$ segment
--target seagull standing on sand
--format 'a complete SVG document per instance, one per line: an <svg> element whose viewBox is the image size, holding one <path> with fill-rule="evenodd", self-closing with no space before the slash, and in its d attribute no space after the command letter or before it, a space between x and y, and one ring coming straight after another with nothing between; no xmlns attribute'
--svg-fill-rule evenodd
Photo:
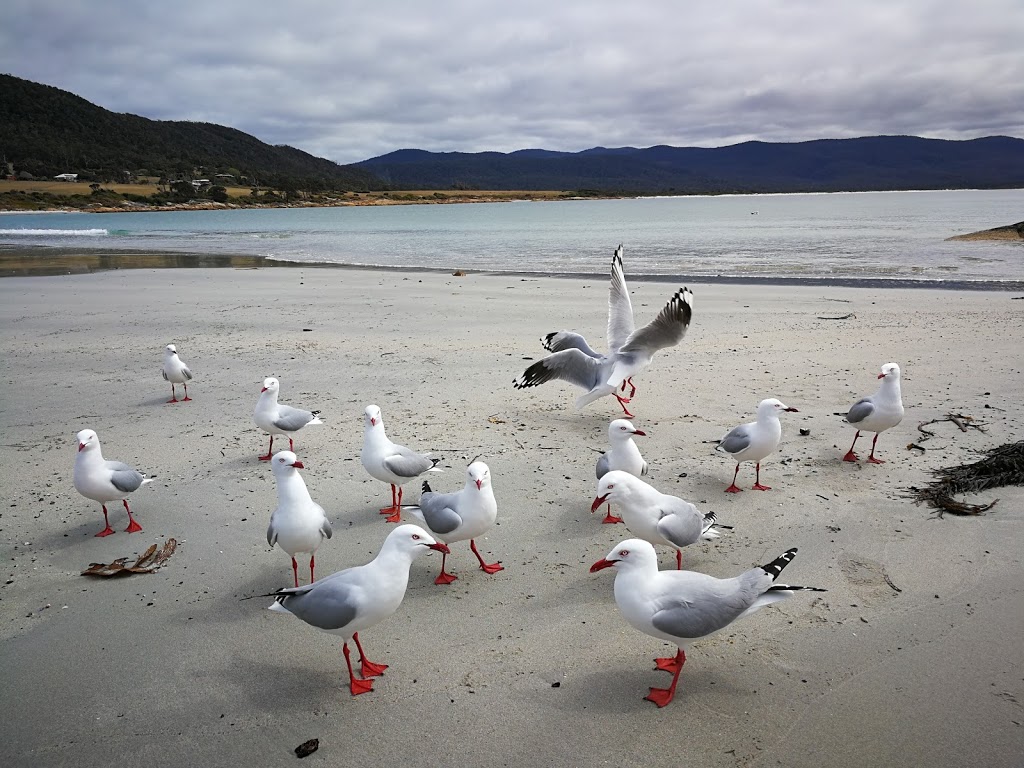
<svg viewBox="0 0 1024 768"><path fill-rule="evenodd" d="M482 535L494 525L496 519L497 505L492 486L489 467L484 462L474 461L467 469L467 479L464 488L454 493L434 493L425 480L418 505L401 507L424 523L430 532L449 545L455 542L469 540L471 550L478 559L481 570L491 575L504 569L499 561L491 564L485 562L476 547L475 538ZM449 584L458 577L445 572L446 555L442 555L441 573L435 578L435 584Z"/></svg>
<svg viewBox="0 0 1024 768"><path fill-rule="evenodd" d="M567 331L552 332L542 340L546 349L554 353L530 366L513 384L518 389L533 387L555 379L562 379L588 391L576 400L577 410L606 395L615 395L626 416L633 417L626 407L636 391L631 378L649 365L656 351L678 344L685 335L692 316L693 294L685 286L676 292L654 320L642 328L634 330L633 311L622 268L622 245L613 254L609 300L608 335L609 353L602 355L593 350L582 335ZM630 398L617 394L629 384L631 388Z"/></svg>
<svg viewBox="0 0 1024 768"><path fill-rule="evenodd" d="M407 589L410 567L413 560L433 549L446 554L449 550L417 525L405 524L395 528L390 532L376 557L370 563L346 569L306 586L283 589L272 595L276 600L269 610L291 614L312 626L343 638L343 650L350 678L350 693L356 695L372 691L372 677L382 675L387 666L367 661L359 639L359 632L375 625L394 613L400 605ZM361 666L361 679L355 678L348 643L349 638L355 641Z"/></svg>
<svg viewBox="0 0 1024 768"><path fill-rule="evenodd" d="M885 462L874 456L875 447L880 433L899 424L902 420L904 412L901 396L900 378L901 374L899 365L895 363L888 363L882 366L878 379L883 380L877 391L872 395L861 399L851 407L845 418L847 422L857 428L854 440L849 451L844 455L843 461L854 462L859 459L854 452L854 447L861 431L875 432L870 455L868 459L869 463L880 464Z"/></svg>
<svg viewBox="0 0 1024 768"><path fill-rule="evenodd" d="M105 521L105 529L95 535L100 538L115 533L109 524L106 502L121 500L128 515L129 525L124 532L137 532L143 530L134 518L127 501L127 496L143 485L153 481L123 462L105 460L102 455L100 442L97 433L89 428L77 434L77 452L73 476L74 485L77 491L87 498L101 503Z"/></svg>
<svg viewBox="0 0 1024 768"><path fill-rule="evenodd" d="M756 479L752 490L771 491L771 487L760 484L759 476L760 462L778 447L782 433L779 412L799 412L796 408L789 407L775 398L762 400L758 407L756 421L737 426L720 439L716 449L730 455L737 462L732 483L725 491L729 493L737 493L742 490L735 483L741 463L745 461L753 461L756 465Z"/></svg>
<svg viewBox="0 0 1024 768"><path fill-rule="evenodd" d="M322 507L313 501L303 479L297 470L305 468L292 451L281 451L274 455L271 464L276 483L278 499L278 505L271 517L267 532L267 540L270 547L279 545L291 558L296 588L298 585L298 567L295 553L309 553L310 583L314 581L315 552L324 540L332 537L332 527Z"/></svg>
<svg viewBox="0 0 1024 768"><path fill-rule="evenodd" d="M175 384L180 384L184 386L185 395L182 401L190 401L187 391L187 382L193 378L192 372L179 358L175 345L169 344L165 347L162 371L163 379L172 385L172 398L166 402L171 403L179 402L176 397Z"/></svg>
<svg viewBox="0 0 1024 768"><path fill-rule="evenodd" d="M670 688L652 688L645 698L662 708L672 701L680 674L686 659L685 650L692 642L721 630L737 619L791 596L797 591L826 591L820 588L773 584L783 569L796 556L797 548L790 549L771 563L750 570L734 578L720 579L693 571L659 571L655 549L647 542L632 538L620 543L604 558L592 564L591 573L610 567L615 568L614 595L617 606L628 623L641 632L676 645L678 649L676 656L655 659L656 669L671 672L673 676Z"/></svg>
<svg viewBox="0 0 1024 768"><path fill-rule="evenodd" d="M592 504L592 512L599 508L601 504L615 502L621 509L623 522L632 533L653 545L664 545L676 549L677 569L682 569L682 548L700 541L708 541L721 537L716 528L724 528L728 526L719 526L715 513L703 514L692 504L678 497L661 493L644 481L622 471L612 470L599 480L597 495Z"/></svg>
<svg viewBox="0 0 1024 768"><path fill-rule="evenodd" d="M596 466L596 477L599 481L608 471L617 470L625 471L636 477L646 476L649 468L632 438L636 436L646 436L645 432L635 428L631 422L625 419L616 419L609 424L608 431L610 450L599 457ZM621 523L622 519L611 514L610 503L607 508L606 517L602 520L603 524Z"/></svg>
<svg viewBox="0 0 1024 768"><path fill-rule="evenodd" d="M403 484L426 472L442 472L434 467L440 460L428 458L429 454L419 454L404 446L393 443L386 435L380 408L372 403L364 410L364 439L361 454L362 465L370 475L376 479L391 484L392 505L381 509L379 513L388 515L387 522L395 523L399 522L403 489Z"/></svg>
<svg viewBox="0 0 1024 768"><path fill-rule="evenodd" d="M258 427L271 436L267 454L258 458L263 461L269 461L272 457L272 451L274 435L287 435L289 440L289 451L294 449L292 435L307 425L320 425L324 423L318 418L319 411L306 411L277 403L280 386L278 379L270 377L264 380L262 389L253 414L253 420Z"/></svg>

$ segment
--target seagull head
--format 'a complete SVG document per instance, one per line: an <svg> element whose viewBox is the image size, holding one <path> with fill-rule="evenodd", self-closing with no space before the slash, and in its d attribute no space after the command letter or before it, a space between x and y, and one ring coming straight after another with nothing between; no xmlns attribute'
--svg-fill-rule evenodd
<svg viewBox="0 0 1024 768"><path fill-rule="evenodd" d="M90 429L85 429L77 433L77 439L78 443L77 452L99 448L100 443L96 432Z"/></svg>
<svg viewBox="0 0 1024 768"><path fill-rule="evenodd" d="M366 407L364 411L364 426L367 428L372 428L379 425L383 427L382 413L379 407L375 404L371 404Z"/></svg>
<svg viewBox="0 0 1024 768"><path fill-rule="evenodd" d="M293 470L304 469L304 465L292 451L280 451L273 456L272 463L272 471L276 474L280 474L287 473Z"/></svg>
<svg viewBox="0 0 1024 768"><path fill-rule="evenodd" d="M451 552L445 544L439 542L422 528L413 524L403 524L392 530L385 542L385 546L390 546L415 558L432 549L447 554Z"/></svg>
<svg viewBox="0 0 1024 768"><path fill-rule="evenodd" d="M177 354L176 348L174 344L168 344L165 348L165 355L172 356Z"/></svg>
<svg viewBox="0 0 1024 768"><path fill-rule="evenodd" d="M631 483L635 478L627 472L616 470L608 472L599 480L597 494L592 503L591 512L595 512L602 504L616 502L626 495L631 487Z"/></svg>
<svg viewBox="0 0 1024 768"><path fill-rule="evenodd" d="M474 484L477 490L481 490L485 487L489 487L491 483L490 473L488 465L480 461L474 461L467 469L467 485Z"/></svg>
<svg viewBox="0 0 1024 768"><path fill-rule="evenodd" d="M900 368L898 364L894 363L887 363L882 366L881 371L877 378L890 380L899 381L900 377Z"/></svg>
<svg viewBox="0 0 1024 768"><path fill-rule="evenodd" d="M608 435L610 443L621 442L636 436L646 436L646 433L634 427L632 423L626 419L616 419L609 424L608 431Z"/></svg>
<svg viewBox="0 0 1024 768"><path fill-rule="evenodd" d="M657 557L653 546L648 542L638 539L629 539L621 542L617 545L603 558L594 563L590 568L590 572L593 573L611 567L621 570L628 570L632 568L643 566L653 563L657 570Z"/></svg>
<svg viewBox="0 0 1024 768"><path fill-rule="evenodd" d="M758 413L773 414L777 414L783 412L798 412L798 409L786 406L783 402L775 398L769 398L762 401L758 407Z"/></svg>
<svg viewBox="0 0 1024 768"><path fill-rule="evenodd" d="M269 392L278 393L280 386L279 382L276 378L270 377L264 380L261 392Z"/></svg>

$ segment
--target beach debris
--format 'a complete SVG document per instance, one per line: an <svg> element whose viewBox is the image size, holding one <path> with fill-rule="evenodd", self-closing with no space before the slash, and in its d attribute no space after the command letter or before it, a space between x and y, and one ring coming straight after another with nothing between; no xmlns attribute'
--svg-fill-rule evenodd
<svg viewBox="0 0 1024 768"><path fill-rule="evenodd" d="M837 320L856 319L856 315L852 312L842 316L817 316L817 319L826 320Z"/></svg>
<svg viewBox="0 0 1024 768"><path fill-rule="evenodd" d="M466 272L460 269L456 269L452 274L457 277L461 277L466 276Z"/></svg>
<svg viewBox="0 0 1024 768"><path fill-rule="evenodd" d="M1024 440L999 446L988 451L983 459L973 463L932 470L938 479L921 488L911 487L903 495L914 500L915 504L925 503L936 510L936 516L943 517L946 512L962 516L977 516L993 508L999 499L986 504L971 504L956 500L953 495L975 493L992 488L1010 485L1024 485Z"/></svg>
<svg viewBox="0 0 1024 768"><path fill-rule="evenodd" d="M319 746L319 740L315 738L305 741L293 750L299 759L304 758L317 751Z"/></svg>
<svg viewBox="0 0 1024 768"><path fill-rule="evenodd" d="M508 422L501 418L496 415L492 415L488 417L488 422L494 424L503 424Z"/></svg>
<svg viewBox="0 0 1024 768"><path fill-rule="evenodd" d="M952 422L959 428L961 432L967 432L969 428L985 433L984 422L977 422L973 417L959 413L949 413L945 417L933 419L919 424L917 428L920 433L924 436L916 443L909 444L907 448L916 448L922 450L926 450L919 444L935 436L935 432L923 428L929 425L944 422Z"/></svg>
<svg viewBox="0 0 1024 768"><path fill-rule="evenodd" d="M176 538L169 538L158 552L156 543L152 545L131 565L126 565L129 559L128 557L119 558L108 564L100 563L91 563L87 569L80 573L85 576L108 577L150 573L157 570L174 554L177 544Z"/></svg>

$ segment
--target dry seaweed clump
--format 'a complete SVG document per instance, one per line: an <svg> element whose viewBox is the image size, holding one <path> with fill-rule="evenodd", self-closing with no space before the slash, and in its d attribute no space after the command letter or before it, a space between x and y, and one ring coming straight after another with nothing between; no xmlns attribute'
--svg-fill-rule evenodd
<svg viewBox="0 0 1024 768"><path fill-rule="evenodd" d="M962 516L978 515L994 507L998 499L984 505L972 504L955 500L954 495L974 493L993 488L1011 485L1024 485L1024 440L990 449L984 458L974 463L942 468L932 471L938 479L921 488L911 487L905 496L914 500L916 504L925 503L935 509L940 517L946 512Z"/></svg>

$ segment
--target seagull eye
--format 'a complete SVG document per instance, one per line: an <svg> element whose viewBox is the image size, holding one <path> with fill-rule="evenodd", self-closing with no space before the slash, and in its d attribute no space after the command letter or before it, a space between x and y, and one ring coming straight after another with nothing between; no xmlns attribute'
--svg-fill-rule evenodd
<svg viewBox="0 0 1024 768"><path fill-rule="evenodd" d="M412 537L413 540L419 540L421 537L417 534L413 534Z"/></svg>
<svg viewBox="0 0 1024 768"><path fill-rule="evenodd" d="M614 489L615 485L614 484L610 484L607 486L608 490Z"/></svg>
<svg viewBox="0 0 1024 768"><path fill-rule="evenodd" d="M619 555L622 557L627 557L629 554L629 550L623 549L624 550L620 550Z"/></svg>

